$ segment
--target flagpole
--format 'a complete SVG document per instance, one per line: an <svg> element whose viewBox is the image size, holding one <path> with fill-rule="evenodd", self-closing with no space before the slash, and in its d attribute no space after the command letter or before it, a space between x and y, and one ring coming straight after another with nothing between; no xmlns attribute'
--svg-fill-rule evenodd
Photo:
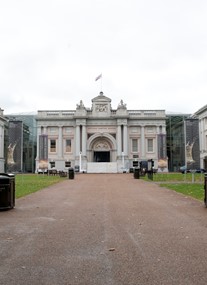
<svg viewBox="0 0 207 285"><path fill-rule="evenodd" d="M102 73L100 75L95 78L95 81L99 80L100 78L101 80L100 81L101 91L102 93Z"/></svg>

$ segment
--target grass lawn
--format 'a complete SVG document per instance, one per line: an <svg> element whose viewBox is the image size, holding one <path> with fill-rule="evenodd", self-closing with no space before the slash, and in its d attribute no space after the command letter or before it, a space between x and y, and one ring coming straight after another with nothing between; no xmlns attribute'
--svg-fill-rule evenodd
<svg viewBox="0 0 207 285"><path fill-rule="evenodd" d="M197 173L193 174L189 173L185 174L179 173L157 173L153 175L153 181L158 182L166 182L164 181L171 182L178 182L187 183L191 182L200 183L204 183L204 174L202 173ZM147 179L147 175L146 174L145 179Z"/></svg>
<svg viewBox="0 0 207 285"><path fill-rule="evenodd" d="M22 197L37 191L64 180L65 178L57 176L51 176L39 174L16 174L15 177L15 188L16 186L15 193L15 197L18 198Z"/></svg>
<svg viewBox="0 0 207 285"><path fill-rule="evenodd" d="M165 188L171 189L180 193L191 196L199 200L203 201L204 197L204 174L194 174L194 178L190 173L186 174L176 173L158 173L153 176L153 181L157 183L162 187L167 187ZM67 179L67 177L65 178L57 176L53 176L33 174L16 174L15 177L15 182L16 190L15 194L16 198L19 198L27 195L47 187L51 185ZM145 180L150 181L147 176L141 178Z"/></svg>
<svg viewBox="0 0 207 285"><path fill-rule="evenodd" d="M162 187L166 187L167 188L183 194L183 195L187 195L195 198L202 201L204 200L204 174L197 174L199 173L193 174L189 173L185 174L179 173L158 173L153 175L153 181L157 183ZM143 179L150 181L147 176Z"/></svg>
<svg viewBox="0 0 207 285"><path fill-rule="evenodd" d="M184 195L190 196L202 201L204 200L204 188L203 184L199 184L195 183L194 184L188 183L182 183L176 184L178 183L171 184L173 183L167 184L169 183L163 183L165 184L160 184L161 187L165 187L167 188L183 194Z"/></svg>

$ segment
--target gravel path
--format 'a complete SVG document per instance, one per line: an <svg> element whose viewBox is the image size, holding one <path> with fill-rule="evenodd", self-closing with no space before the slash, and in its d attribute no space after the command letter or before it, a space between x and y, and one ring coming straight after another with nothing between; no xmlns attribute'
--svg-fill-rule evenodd
<svg viewBox="0 0 207 285"><path fill-rule="evenodd" d="M202 285L207 283L207 211L203 203L159 186L155 183L134 179L132 174L76 174L74 180L67 180L25 197L16 200L16 209L0 212L0 285L126 285L143 285L148 284L169 285Z"/></svg>

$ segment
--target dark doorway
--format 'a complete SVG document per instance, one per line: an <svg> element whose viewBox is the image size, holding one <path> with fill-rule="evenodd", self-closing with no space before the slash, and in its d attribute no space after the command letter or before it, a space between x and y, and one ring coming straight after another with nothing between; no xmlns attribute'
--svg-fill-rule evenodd
<svg viewBox="0 0 207 285"><path fill-rule="evenodd" d="M110 162L110 152L108 151L94 151L94 162Z"/></svg>

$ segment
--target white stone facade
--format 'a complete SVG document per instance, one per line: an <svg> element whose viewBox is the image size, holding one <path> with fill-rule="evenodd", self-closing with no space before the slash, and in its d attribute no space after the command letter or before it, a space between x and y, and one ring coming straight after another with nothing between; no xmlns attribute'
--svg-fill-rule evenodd
<svg viewBox="0 0 207 285"><path fill-rule="evenodd" d="M199 110L193 115L199 119L199 132L200 150L200 162L201 168L207 169L207 105L206 105Z"/></svg>
<svg viewBox="0 0 207 285"><path fill-rule="evenodd" d="M160 157L160 148L164 155L165 160L166 146L166 116L164 110L128 110L122 99L116 110L111 108L111 100L101 92L98 96L92 99L92 108L86 108L82 101L76 106L76 110L68 111L38 111L37 120L37 146L36 169L40 169L42 164L42 160L46 160L44 168L54 168L60 171L66 171L69 166L74 167L78 165L80 171L93 172L123 172L123 170L133 167L134 161L140 161L153 159L155 168L159 169L159 163L163 157ZM47 139L43 147L40 137ZM161 169L167 169L165 162ZM162 138L162 146L160 146L160 138ZM46 154L43 154L46 148Z"/></svg>

